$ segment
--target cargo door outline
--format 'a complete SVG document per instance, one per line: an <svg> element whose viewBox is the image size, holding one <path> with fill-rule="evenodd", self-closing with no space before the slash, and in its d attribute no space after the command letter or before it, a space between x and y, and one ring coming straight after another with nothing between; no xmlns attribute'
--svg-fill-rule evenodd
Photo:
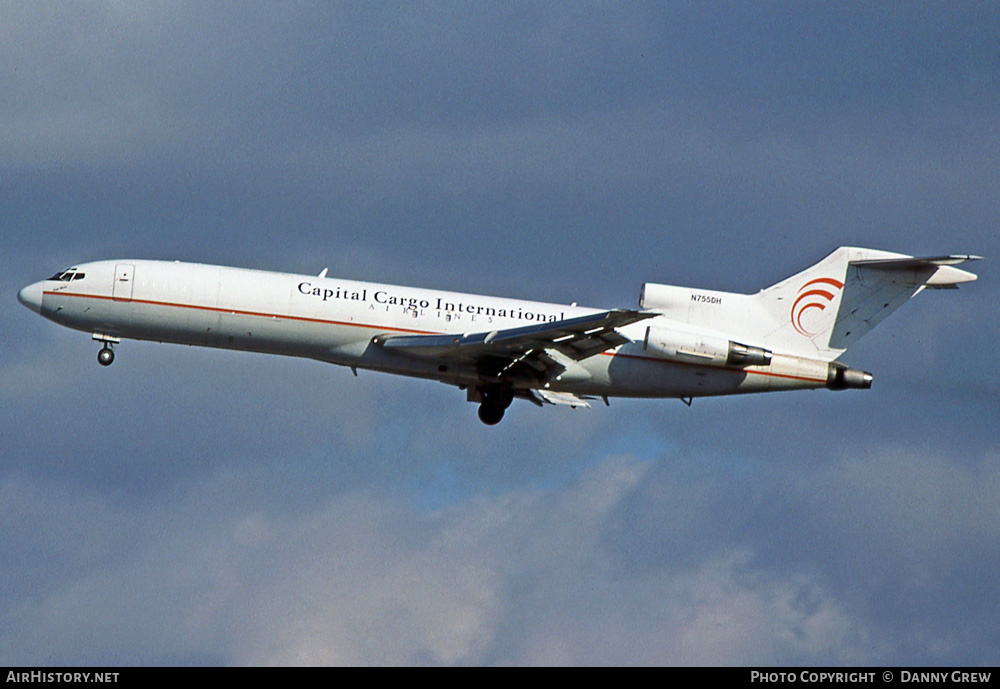
<svg viewBox="0 0 1000 689"><path fill-rule="evenodd" d="M128 302L132 301L134 281L134 265L130 264L117 264L115 268L115 278L114 276L112 299L115 301L124 301Z"/></svg>

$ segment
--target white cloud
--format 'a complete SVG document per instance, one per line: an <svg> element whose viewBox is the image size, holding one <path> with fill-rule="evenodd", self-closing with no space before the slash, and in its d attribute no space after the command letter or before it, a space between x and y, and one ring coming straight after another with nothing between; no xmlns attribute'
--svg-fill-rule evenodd
<svg viewBox="0 0 1000 689"><path fill-rule="evenodd" d="M570 485L543 491L515 489L494 497L474 497L436 513L418 513L395 498L373 494L344 495L304 513L271 517L247 507L245 480L222 472L161 503L118 509L36 485L26 492L34 496L4 528L6 542L20 523L38 527L37 515L48 509L46 495L62 503L62 517L112 525L113 555L74 570L50 571L17 609L5 609L0 656L5 663L219 662L240 664L551 663L778 663L821 659L827 662L865 662L864 630L814 578L802 572L776 576L754 566L746 549L729 547L687 569L625 573L618 555L601 540L605 524L647 474L647 465L608 457ZM64 540L64 561L83 556L87 546Z"/></svg>

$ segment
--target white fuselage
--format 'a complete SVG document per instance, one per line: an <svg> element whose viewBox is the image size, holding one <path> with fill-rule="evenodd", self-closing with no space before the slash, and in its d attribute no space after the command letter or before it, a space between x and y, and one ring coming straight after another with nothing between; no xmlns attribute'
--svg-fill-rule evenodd
<svg viewBox="0 0 1000 689"><path fill-rule="evenodd" d="M554 322L595 313L597 309L311 276L175 262L140 260L119 260L80 264L75 270L85 277L68 281L44 280L21 291L40 314L60 324L112 341L125 338L234 349L310 358L342 365L434 379L461 386L482 385L482 373L471 366L437 362L389 351L372 343L376 336L481 333ZM677 327L675 322L660 316L619 328L631 342L579 361L571 372L547 384L549 390L585 395L649 397L686 397L822 387L827 385L828 363L776 353L770 365L735 367L669 360L646 350L647 327Z"/></svg>

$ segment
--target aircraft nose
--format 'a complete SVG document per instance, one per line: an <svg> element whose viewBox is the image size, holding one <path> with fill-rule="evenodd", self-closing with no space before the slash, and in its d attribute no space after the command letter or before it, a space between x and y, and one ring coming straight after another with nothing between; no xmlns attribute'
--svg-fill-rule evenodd
<svg viewBox="0 0 1000 689"><path fill-rule="evenodd" d="M18 294L18 300L24 305L37 313L41 313L43 292L43 286L41 282L37 282L23 288Z"/></svg>

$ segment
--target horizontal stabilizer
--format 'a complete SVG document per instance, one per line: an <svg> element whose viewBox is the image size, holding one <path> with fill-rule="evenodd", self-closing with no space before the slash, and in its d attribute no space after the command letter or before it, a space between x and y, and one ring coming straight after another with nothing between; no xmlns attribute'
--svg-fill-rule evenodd
<svg viewBox="0 0 1000 689"><path fill-rule="evenodd" d="M913 271L912 284L924 286L928 288L951 288L963 283L975 281L978 277L973 273L952 267L971 260L981 260L981 256L967 255L949 255L937 257L912 257L886 258L851 261L849 265L868 270L888 271L895 273L906 271Z"/></svg>
<svg viewBox="0 0 1000 689"><path fill-rule="evenodd" d="M855 260L850 263L870 266L910 268L923 267L930 265L945 266L954 265L973 260L981 260L983 257L972 255L948 255L937 257L912 257L881 259Z"/></svg>

